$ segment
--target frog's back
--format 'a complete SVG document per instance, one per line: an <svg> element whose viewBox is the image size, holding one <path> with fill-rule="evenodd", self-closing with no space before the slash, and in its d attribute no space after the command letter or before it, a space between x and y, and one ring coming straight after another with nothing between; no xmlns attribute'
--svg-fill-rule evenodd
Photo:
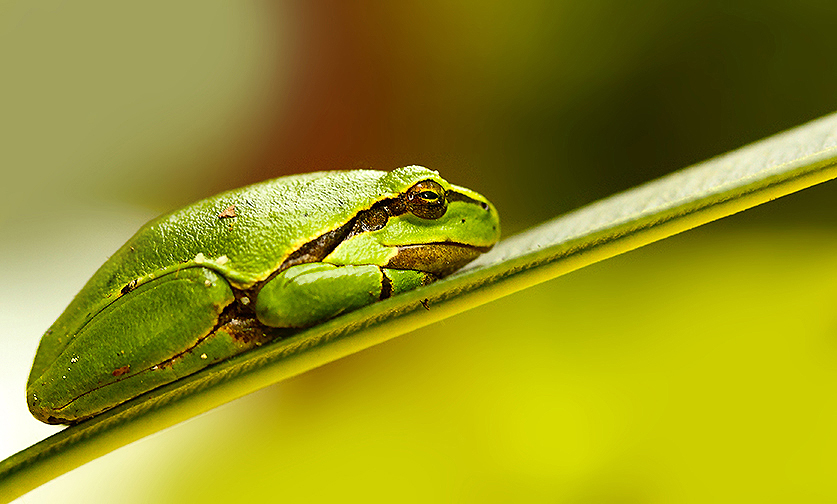
<svg viewBox="0 0 837 504"><path fill-rule="evenodd" d="M378 183L385 172L365 170L349 172L324 172L284 177L229 191L198 202L149 222L132 237L91 280L100 280L105 291L119 289L128 282L175 265L201 263L221 273L237 287L245 288L265 278L294 250L311 239L344 224L354 216L358 207L373 203L380 190Z"/></svg>

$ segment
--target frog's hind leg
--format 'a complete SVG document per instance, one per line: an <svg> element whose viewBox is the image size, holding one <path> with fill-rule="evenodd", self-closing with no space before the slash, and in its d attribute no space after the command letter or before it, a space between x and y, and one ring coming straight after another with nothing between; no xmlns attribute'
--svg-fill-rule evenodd
<svg viewBox="0 0 837 504"><path fill-rule="evenodd" d="M233 292L226 279L205 267L193 267L166 274L127 290L80 329L71 342L48 370L28 385L27 394L30 409L36 418L49 423L68 423L89 417L152 389L194 372L223 357L235 347L229 335L215 330L221 312L235 300Z"/></svg>

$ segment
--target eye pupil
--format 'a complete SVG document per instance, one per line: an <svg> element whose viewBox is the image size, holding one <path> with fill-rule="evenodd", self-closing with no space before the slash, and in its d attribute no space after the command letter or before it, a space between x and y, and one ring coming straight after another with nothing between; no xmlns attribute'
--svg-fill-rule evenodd
<svg viewBox="0 0 837 504"><path fill-rule="evenodd" d="M424 191L420 193L419 192L419 197L426 200L435 200L439 198L439 194L429 191Z"/></svg>

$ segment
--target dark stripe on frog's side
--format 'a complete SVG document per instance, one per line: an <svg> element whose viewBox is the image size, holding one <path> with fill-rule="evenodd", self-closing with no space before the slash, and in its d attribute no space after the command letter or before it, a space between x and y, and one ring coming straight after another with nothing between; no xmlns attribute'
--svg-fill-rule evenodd
<svg viewBox="0 0 837 504"><path fill-rule="evenodd" d="M331 253L337 246L350 237L355 235L373 231L383 228L388 221L389 217L406 213L406 206L397 198L389 198L374 204L371 208L361 211L353 218L341 226L318 237L304 244L292 253L264 280L256 284L251 288L243 292L252 299L255 299L264 284L270 281L283 271L295 265L321 261Z"/></svg>
<svg viewBox="0 0 837 504"><path fill-rule="evenodd" d="M290 254L282 263L277 270L272 273L271 277L292 266L300 264L321 261L327 256L341 243L352 236L381 229L387 224L389 217L397 216L407 212L407 207L400 198L389 198L375 203L371 208L362 211L346 223L334 230L328 232L304 244L298 249Z"/></svg>
<svg viewBox="0 0 837 504"><path fill-rule="evenodd" d="M352 236L381 229L386 225L390 217L401 215L407 212L406 206L400 198L389 198L376 203L370 208L360 212L353 218L343 225L316 238L304 244L298 249L290 254L274 272L264 282L268 281L287 268L300 264L321 261L333 251L341 243Z"/></svg>
<svg viewBox="0 0 837 504"><path fill-rule="evenodd" d="M358 215L345 224L314 239L304 244L299 248L288 256L281 264L278 269L271 274L268 281L278 273L292 266L307 263L321 261L349 236L358 219Z"/></svg>

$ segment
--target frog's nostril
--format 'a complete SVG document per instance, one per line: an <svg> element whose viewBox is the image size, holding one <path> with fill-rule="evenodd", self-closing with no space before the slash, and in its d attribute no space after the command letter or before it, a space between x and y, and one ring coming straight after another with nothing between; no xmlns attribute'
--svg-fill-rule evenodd
<svg viewBox="0 0 837 504"><path fill-rule="evenodd" d="M481 202L481 205L482 209L487 211L489 208L489 207L488 203L484 202Z"/></svg>

